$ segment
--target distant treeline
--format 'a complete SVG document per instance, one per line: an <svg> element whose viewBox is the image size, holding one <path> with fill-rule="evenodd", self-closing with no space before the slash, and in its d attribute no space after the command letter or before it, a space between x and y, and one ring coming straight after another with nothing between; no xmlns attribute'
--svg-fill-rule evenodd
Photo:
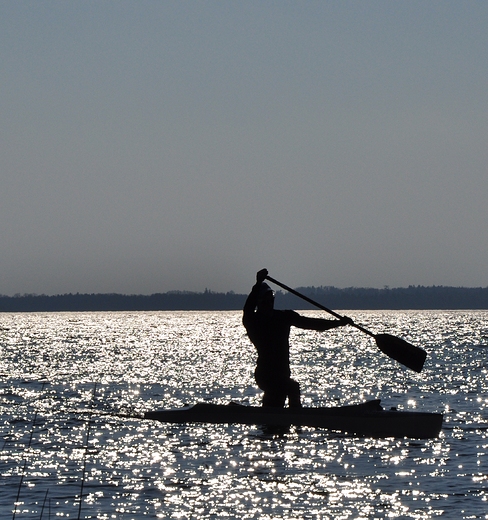
<svg viewBox="0 0 488 520"><path fill-rule="evenodd" d="M147 295L95 294L34 295L30 294L10 296L0 296L0 312L42 312L65 311L145 311L168 310L237 310L242 309L247 295L232 292L220 293L207 290L201 293L176 291ZM406 288L386 288L381 289L369 288L304 287L297 290L331 309L371 310L390 309L488 309L488 288L473 288L434 286L410 286ZM315 308L302 300L288 293L278 292L276 298L276 308L311 309Z"/></svg>

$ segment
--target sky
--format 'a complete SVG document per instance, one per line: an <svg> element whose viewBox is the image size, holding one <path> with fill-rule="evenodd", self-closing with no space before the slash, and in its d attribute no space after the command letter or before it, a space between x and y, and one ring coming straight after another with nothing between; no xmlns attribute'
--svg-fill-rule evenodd
<svg viewBox="0 0 488 520"><path fill-rule="evenodd" d="M254 282L256 270L267 268L271 276L290 286L405 287L410 285L488 287L488 30L488 2L441 0L392 2L388 0L231 1L9 0L0 2L0 294L124 293L145 294L175 290L247 293Z"/></svg>

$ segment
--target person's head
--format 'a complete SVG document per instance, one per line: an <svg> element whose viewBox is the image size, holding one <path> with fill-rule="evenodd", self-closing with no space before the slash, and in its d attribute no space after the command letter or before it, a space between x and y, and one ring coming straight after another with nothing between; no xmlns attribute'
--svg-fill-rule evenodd
<svg viewBox="0 0 488 520"><path fill-rule="evenodd" d="M259 288L257 303L257 307L258 311L268 311L274 309L274 291L267 284L263 282Z"/></svg>

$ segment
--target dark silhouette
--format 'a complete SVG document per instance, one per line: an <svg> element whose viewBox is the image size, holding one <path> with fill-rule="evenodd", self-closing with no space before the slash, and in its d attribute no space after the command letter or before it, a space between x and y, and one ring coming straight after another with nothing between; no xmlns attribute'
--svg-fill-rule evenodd
<svg viewBox="0 0 488 520"><path fill-rule="evenodd" d="M265 268L257 273L256 282L251 291L244 306L243 317L243 323L250 339L256 348L258 353L257 365L255 371L255 379L259 388L264 391L263 406L284 407L287 398L290 407L301 407L299 383L291 378L289 354L289 336L291 326L312 330L323 331L353 323L351 319L346 317L336 320L329 320L305 317L291 310L274 310L274 293L264 281L268 273Z"/></svg>

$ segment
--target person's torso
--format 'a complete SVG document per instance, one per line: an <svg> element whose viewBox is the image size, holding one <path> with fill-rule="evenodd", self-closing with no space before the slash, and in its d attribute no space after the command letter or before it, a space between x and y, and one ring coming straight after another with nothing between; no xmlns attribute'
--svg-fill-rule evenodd
<svg viewBox="0 0 488 520"><path fill-rule="evenodd" d="M256 312L246 320L246 328L248 335L258 352L258 359L257 363L258 367L264 368L268 367L274 370L289 370L289 335L294 315L294 311L286 311L274 310L271 314L267 315Z"/></svg>

